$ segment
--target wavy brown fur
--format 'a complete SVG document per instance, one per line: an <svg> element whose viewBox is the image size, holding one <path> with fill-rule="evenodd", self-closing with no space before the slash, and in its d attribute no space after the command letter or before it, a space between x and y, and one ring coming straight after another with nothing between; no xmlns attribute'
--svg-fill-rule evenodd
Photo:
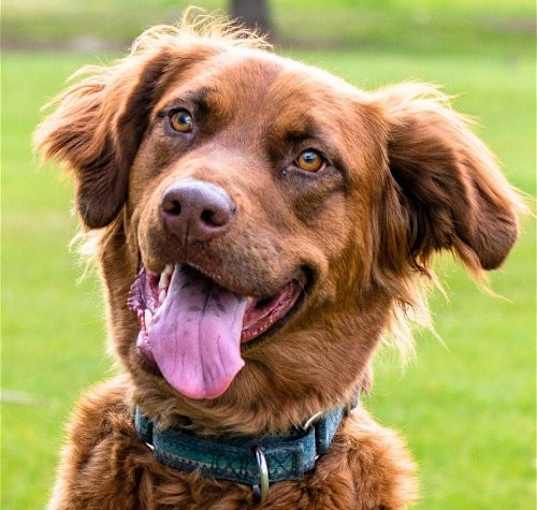
<svg viewBox="0 0 537 510"><path fill-rule="evenodd" d="M68 442L59 471L59 478L49 507L57 510L129 510L133 509L156 510L170 509L211 510L261 509L266 510L363 509L401 509L416 498L415 469L402 442L395 433L376 424L363 409L355 410L339 432L331 449L319 462L314 472L307 475L303 481L278 483L272 486L264 505L257 505L250 488L230 482L206 480L195 473L182 473L158 463L149 449L140 442L132 425L132 410L125 402L125 395L129 393L131 382L120 377L92 389L79 403L68 433Z"/></svg>
<svg viewBox="0 0 537 510"><path fill-rule="evenodd" d="M92 67L56 101L57 108L38 129L35 142L45 157L61 160L72 170L77 188L77 209L86 232L97 239L96 258L105 284L110 345L124 375L90 392L74 414L50 509L235 509L252 507L251 490L233 483L208 481L195 474L183 474L157 464L149 450L137 438L130 419L134 404L163 426L182 424L202 433L261 433L285 431L317 412L348 402L357 386L371 386L371 360L383 337L398 323L404 329L412 316L427 318L422 282L431 281L431 256L442 249L452 251L474 275L500 266L517 238L517 212L523 207L482 142L470 131L464 118L451 110L444 96L428 84L401 84L367 94L328 74L267 52L262 40L230 25L207 20L150 29L135 42L130 56L108 67ZM140 326L127 305L127 293L141 265L158 272L169 262L188 262L218 276L230 290L246 295L273 295L298 267L309 267L313 277L303 306L285 326L266 341L244 348L245 365L225 394L212 400L191 400L177 393L163 378L145 369L134 343ZM392 510L407 508L416 498L413 464L397 435L379 426L361 408L345 421L331 450L303 481L273 484L265 508ZM159 213L162 193L170 184L184 178L206 180L227 190L241 210L228 234L189 251L164 231ZM193 147L167 134L157 113L186 91L202 90L212 116L203 127L203 141ZM293 169L279 173L287 153L298 150L289 140L304 135L304 128L336 161L317 179L305 181Z"/></svg>

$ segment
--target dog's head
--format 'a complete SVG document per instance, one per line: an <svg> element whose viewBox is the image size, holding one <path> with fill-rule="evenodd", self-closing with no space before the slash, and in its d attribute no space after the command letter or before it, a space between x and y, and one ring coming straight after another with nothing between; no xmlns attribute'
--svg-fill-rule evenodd
<svg viewBox="0 0 537 510"><path fill-rule="evenodd" d="M58 109L41 125L36 138L45 155L65 161L74 171L79 216L87 229L102 229L99 257L108 292L109 326L116 351L133 378L136 398L148 414L167 424L183 415L207 427L247 432L285 428L312 413L348 399L364 375L368 362L397 305L413 306L415 278L426 273L433 252L452 249L473 272L498 268L516 240L518 199L496 167L490 153L432 87L408 84L367 94L326 73L259 49L257 40L210 33L199 36L183 29L153 30L141 37L131 55L111 67L94 69L60 98Z"/></svg>

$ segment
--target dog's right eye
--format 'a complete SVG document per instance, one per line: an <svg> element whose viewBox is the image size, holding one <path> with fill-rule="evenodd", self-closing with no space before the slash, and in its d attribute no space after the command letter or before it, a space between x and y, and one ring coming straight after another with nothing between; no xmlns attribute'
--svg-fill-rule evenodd
<svg viewBox="0 0 537 510"><path fill-rule="evenodd" d="M171 128L175 131L182 133L188 133L192 131L193 127L193 119L191 114L185 109L178 109L170 112L169 117L169 121Z"/></svg>
<svg viewBox="0 0 537 510"><path fill-rule="evenodd" d="M313 149L307 149L300 154L296 161L296 165L302 170L311 173L315 173L321 170L325 165L326 161L322 155L317 150Z"/></svg>

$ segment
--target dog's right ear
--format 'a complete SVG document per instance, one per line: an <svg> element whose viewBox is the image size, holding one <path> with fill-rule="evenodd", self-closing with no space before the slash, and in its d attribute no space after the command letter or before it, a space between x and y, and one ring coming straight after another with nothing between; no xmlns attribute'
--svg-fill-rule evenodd
<svg viewBox="0 0 537 510"><path fill-rule="evenodd" d="M111 67L88 67L75 74L75 78L85 74L84 79L72 86L54 101L58 108L37 128L34 140L35 146L45 159L52 158L66 164L74 173L77 190L76 197L76 206L82 220L88 228L101 228L113 221L126 201L128 186L128 173L148 123L149 114L170 81L186 68L215 52L214 48L189 45L181 47L164 47L132 54Z"/></svg>

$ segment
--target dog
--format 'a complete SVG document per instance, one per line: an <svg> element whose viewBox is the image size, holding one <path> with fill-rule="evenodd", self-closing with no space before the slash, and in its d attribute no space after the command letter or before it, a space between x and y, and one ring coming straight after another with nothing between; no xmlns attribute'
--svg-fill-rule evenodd
<svg viewBox="0 0 537 510"><path fill-rule="evenodd" d="M63 162L71 171L76 187L76 207L86 238L96 240L96 256L104 284L110 345L121 368L118 376L92 389L79 403L68 428L68 437L49 506L50 510L211 509L404 509L417 499L416 466L398 434L377 424L359 402L359 394L371 385L371 361L383 338L425 305L422 290L435 278L430 268L433 254L450 250L476 278L500 266L517 239L520 198L500 172L493 156L436 87L406 82L367 93L326 72L274 54L260 37L216 19L150 28L136 40L128 57L109 66L89 68L56 102L56 107L36 130L36 147L47 157Z"/></svg>

